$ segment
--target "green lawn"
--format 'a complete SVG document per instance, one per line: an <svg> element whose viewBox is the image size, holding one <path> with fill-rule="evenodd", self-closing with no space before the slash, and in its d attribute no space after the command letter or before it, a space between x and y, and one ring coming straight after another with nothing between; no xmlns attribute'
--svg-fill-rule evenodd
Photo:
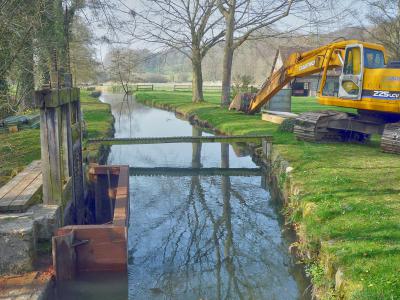
<svg viewBox="0 0 400 300"><path fill-rule="evenodd" d="M27 165L34 160L40 159L40 129L25 129L15 133L0 133L0 186L4 185L10 178L14 176ZM87 127L87 135L91 138L109 136L112 129L113 119L109 105L102 103L96 98L90 97L88 91L81 91L81 105L85 122ZM91 157L95 157L98 153L98 148L92 144L88 150Z"/></svg>
<svg viewBox="0 0 400 300"><path fill-rule="evenodd" d="M325 144L318 144L296 141L293 134L277 131L277 125L261 121L260 115L249 116L239 112L232 112L218 107L219 93L206 93L206 102L192 105L190 92L176 92L155 91L136 93L138 101L152 105L176 110L182 113L195 114L202 120L207 120L213 127L227 134L270 134L274 136L274 147L294 168L290 181L301 188L301 194L291 198L286 211L289 220L295 223L300 234L300 248L315 255L311 261L309 271L313 276L313 283L317 286L320 293L327 299L343 297L347 299L400 299L400 222L400 156L381 153L377 139L366 145L333 143ZM318 105L313 98L295 97L292 102L293 112L326 109L328 107ZM334 292L335 272L338 268L342 271L345 284L340 292Z"/></svg>

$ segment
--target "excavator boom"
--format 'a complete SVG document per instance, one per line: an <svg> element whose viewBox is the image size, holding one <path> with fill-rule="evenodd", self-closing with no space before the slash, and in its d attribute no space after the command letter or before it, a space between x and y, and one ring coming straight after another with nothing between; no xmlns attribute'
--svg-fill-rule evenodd
<svg viewBox="0 0 400 300"><path fill-rule="evenodd" d="M358 114L334 111L315 111L303 113L297 117L293 130L297 139L308 141L324 141L329 140L362 142L368 140L372 134L382 134L381 145L382 151L400 154L400 67L395 63L387 64L384 46L355 40L346 40L331 43L310 51L292 53L278 70L272 73L257 94L238 94L230 105L230 109L242 110L250 114L255 113L285 86L297 77L302 77L317 73L321 74L317 95L318 102L323 105L337 106L357 109ZM336 82L327 82L328 70L341 67L342 72Z"/></svg>
<svg viewBox="0 0 400 300"><path fill-rule="evenodd" d="M259 91L251 101L249 106L247 112L251 114L256 112L284 87L296 77L302 77L321 72L325 72L325 79L327 70L342 66L344 51L347 44L352 43L352 41L344 41L330 44L311 51L301 53L299 52L291 54L280 69L273 73L270 78L268 78Z"/></svg>

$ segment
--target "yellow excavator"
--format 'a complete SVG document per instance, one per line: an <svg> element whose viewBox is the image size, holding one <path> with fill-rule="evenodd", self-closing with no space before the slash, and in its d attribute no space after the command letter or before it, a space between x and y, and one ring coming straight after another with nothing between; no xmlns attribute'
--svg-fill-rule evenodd
<svg viewBox="0 0 400 300"><path fill-rule="evenodd" d="M321 76L317 96L319 104L357 109L357 114L329 110L302 113L297 117L294 128L294 132L298 140L315 141L335 140L340 141L364 141L369 139L372 134L382 134L381 145L383 151L400 154L400 63L396 62L388 63L384 47L378 44L368 43L355 40L345 40L331 43L316 49L305 52L292 53L280 69L272 73L257 94L246 99L246 95L240 95L232 101L230 108L244 111L251 114L256 112L284 87L297 77L302 77L321 72ZM325 88L328 70L340 68L342 72L339 78L339 87L337 91Z"/></svg>

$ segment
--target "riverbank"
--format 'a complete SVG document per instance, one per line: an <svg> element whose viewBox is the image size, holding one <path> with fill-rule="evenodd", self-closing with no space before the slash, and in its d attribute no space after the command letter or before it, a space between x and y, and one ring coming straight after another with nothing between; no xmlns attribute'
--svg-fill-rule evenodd
<svg viewBox="0 0 400 300"><path fill-rule="evenodd" d="M40 160L40 129L25 129L15 133L0 133L0 138L1 142L0 149L0 186L3 185L20 171L34 160ZM114 119L111 113L110 105L100 102L98 98L91 97L88 91L81 90L81 107L86 127L86 131L85 138L99 138L112 137L114 130ZM103 146L89 145L84 152L84 157L88 157L91 160L97 160L104 163L107 154L108 148Z"/></svg>
<svg viewBox="0 0 400 300"><path fill-rule="evenodd" d="M207 102L192 105L190 93L156 91L137 93L137 101L149 105L174 111L190 119L194 119L221 133L234 135L253 134L268 134L274 136L274 167L279 185L286 196L287 201L285 211L287 221L295 227L299 236L299 242L292 246L302 253L305 261L309 266L308 270L319 298L372 299L400 299L400 280L398 276L400 261L400 237L398 228L400 221L400 189L398 185L400 177L400 157L380 152L379 143L375 138L369 145L341 144L337 143L325 144L315 144L296 141L293 134L279 131L277 125L261 121L260 115L250 116L218 108L218 93L205 94ZM317 105L312 99L295 98L293 102L293 111L298 112L328 108ZM294 169L286 168L290 165Z"/></svg>

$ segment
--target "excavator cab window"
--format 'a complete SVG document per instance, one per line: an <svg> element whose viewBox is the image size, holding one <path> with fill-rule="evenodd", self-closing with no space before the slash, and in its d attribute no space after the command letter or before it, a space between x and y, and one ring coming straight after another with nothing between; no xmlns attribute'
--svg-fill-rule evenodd
<svg viewBox="0 0 400 300"><path fill-rule="evenodd" d="M357 47L353 47L355 48L349 48L346 53L345 62L343 72L344 70L344 74L351 75L356 75L360 74L361 66L361 49Z"/></svg>
<svg viewBox="0 0 400 300"><path fill-rule="evenodd" d="M374 49L366 48L364 48L364 64L366 68L372 68L370 69L380 68L384 68L385 63L384 60L384 55L382 51Z"/></svg>
<svg viewBox="0 0 400 300"><path fill-rule="evenodd" d="M365 57L363 56L363 52L364 48L360 45L351 45L346 47L346 51L342 73L339 79L339 92L338 94L339 98L349 99L356 100L360 100L361 98L362 85L364 62Z"/></svg>

